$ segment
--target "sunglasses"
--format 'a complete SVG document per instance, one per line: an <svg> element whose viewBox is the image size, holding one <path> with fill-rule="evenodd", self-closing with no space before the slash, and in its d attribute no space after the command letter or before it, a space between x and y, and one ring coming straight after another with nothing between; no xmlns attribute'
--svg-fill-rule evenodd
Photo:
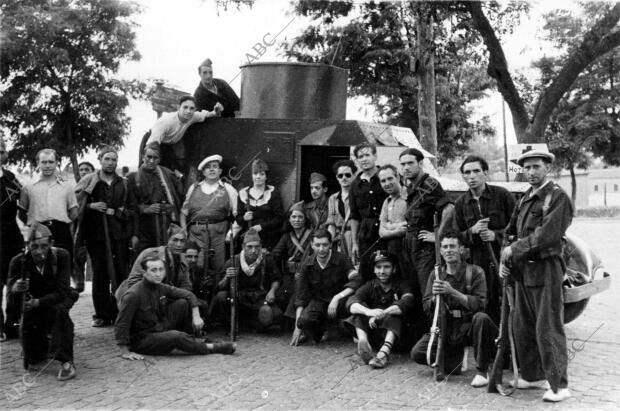
<svg viewBox="0 0 620 411"><path fill-rule="evenodd" d="M340 179L342 179L344 177L348 178L352 177L352 174L350 173L340 173L342 174L337 174L337 178Z"/></svg>

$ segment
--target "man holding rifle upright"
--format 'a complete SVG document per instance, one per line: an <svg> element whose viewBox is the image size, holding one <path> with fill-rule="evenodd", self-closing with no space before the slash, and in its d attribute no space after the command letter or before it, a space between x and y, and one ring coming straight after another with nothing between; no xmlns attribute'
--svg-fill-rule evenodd
<svg viewBox="0 0 620 411"><path fill-rule="evenodd" d="M493 260L499 261L500 253L500 247L503 241L503 232L509 221L515 206L515 200L511 193L503 187L487 184L489 165L482 157L475 155L469 155L461 164L460 169L463 179L469 185L469 190L459 197L455 203L455 220L465 245L471 251L471 263L485 269L487 288L487 302L486 311L496 324L499 324L500 298L501 291L497 277L498 266L492 267Z"/></svg>
<svg viewBox="0 0 620 411"><path fill-rule="evenodd" d="M495 339L498 333L497 327L484 311L486 300L486 284L484 272L480 267L463 262L461 257L462 245L457 232L449 231L440 236L440 253L445 263L441 268L444 280L436 278L434 271L431 270L423 300L423 306L427 314L432 315L436 295L441 294L446 308L446 329L439 331L445 335L444 356L444 370L439 370L445 376L460 374L464 347L473 345L477 373L470 385L483 388L488 382L487 371L493 362L495 350ZM432 336L427 332L415 345L411 351L412 360L420 364L427 364L427 349ZM435 360L435 344L432 345L431 356Z"/></svg>
<svg viewBox="0 0 620 411"><path fill-rule="evenodd" d="M562 239L573 218L573 205L567 194L556 184L546 179L555 156L546 150L531 150L522 154L518 160L531 187L525 193L514 212L505 233L516 236L516 241L503 249L501 259L503 268L501 275L511 275L515 282L514 332L516 349L522 377L517 384L517 388L548 388L543 397L544 401L558 402L570 397L567 378L568 359L566 338L563 322L564 315L563 290L562 284L566 265L562 258Z"/></svg>
<svg viewBox="0 0 620 411"><path fill-rule="evenodd" d="M147 248L165 245L167 240L165 232L171 222L179 222L179 213L183 195L181 182L172 171L159 165L161 157L161 152L159 144L151 143L144 148L142 164L137 171L129 174L127 179L129 190L129 200L132 208L136 215L136 221L134 227L134 231L131 241L134 252L138 253Z"/></svg>
<svg viewBox="0 0 620 411"><path fill-rule="evenodd" d="M116 172L118 154L114 148L107 146L101 149L98 158L102 167L99 171L84 176L78 183L75 189L80 211L78 218L80 222L79 231L91 258L93 266L92 298L95 311L92 322L92 327L101 327L113 324L117 314L117 305L114 296L117 287L128 275L128 250L133 218L133 213L127 205L128 193L127 184Z"/></svg>

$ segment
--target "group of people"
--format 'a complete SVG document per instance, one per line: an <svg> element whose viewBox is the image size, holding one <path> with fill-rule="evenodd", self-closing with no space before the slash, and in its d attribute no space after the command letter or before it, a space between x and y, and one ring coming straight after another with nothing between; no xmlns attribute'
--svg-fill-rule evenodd
<svg viewBox="0 0 620 411"><path fill-rule="evenodd" d="M50 148L36 154L40 179L22 187L10 171L0 168L2 283L7 285L7 316L1 338L14 337L20 325L26 363L34 364L49 356L61 362L59 380L73 378L73 324L68 314L83 288L83 266L88 259L92 270L93 327L113 326L121 356L130 360L179 350L193 354L234 353L235 345L206 337L217 325L231 326L231 303L236 302L240 329L264 332L278 326L292 331L291 345L324 341L340 324L353 335L361 360L374 368L386 368L393 349L408 349L413 360L424 365L430 339L429 326L437 295L442 295L447 319L444 375L460 373L464 347L473 346L477 370L472 386L486 386L495 351L501 301L500 276L508 277L515 291L514 331L521 376L516 388L547 388L543 399L558 402L570 396L567 386L567 353L563 322L562 283L563 279L562 238L574 215L570 199L557 185L546 178L554 155L546 151L525 151L518 160L531 186L518 203L509 191L488 183L488 163L477 155L466 156L459 170L470 189L453 202L436 179L423 171L423 152L409 147L399 155L398 164L378 166L376 147L367 142L354 147L354 160L341 160L332 166L340 189L329 196L326 176L314 171L308 182L312 199L284 208L278 188L268 184L269 165L259 158L252 161L252 185L237 190L221 178L223 157L212 153L197 166L202 180L191 184L186 192L177 172L161 165L166 145L178 141L190 123L215 115L232 115L236 100L213 79L210 60L200 65L201 84L197 93L208 102L202 113L196 110L199 97L183 97L178 112L157 122L143 151L140 168L124 177L117 174L118 153L106 146L99 151L100 168L83 175L75 187L58 177L58 155ZM18 216L28 226L25 251L23 238L15 220ZM0 160L6 163L6 148L1 143ZM436 258L436 242L442 259Z"/></svg>

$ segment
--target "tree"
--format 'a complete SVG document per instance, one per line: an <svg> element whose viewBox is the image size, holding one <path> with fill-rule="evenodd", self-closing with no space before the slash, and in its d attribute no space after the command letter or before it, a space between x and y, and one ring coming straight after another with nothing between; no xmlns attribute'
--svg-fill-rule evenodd
<svg viewBox="0 0 620 411"><path fill-rule="evenodd" d="M576 188L575 168L588 169L593 156L601 157L607 164L620 165L620 155L620 91L617 86L618 68L620 64L620 49L616 48L595 60L577 77L570 92L564 95L552 115L545 133L545 138L556 157L555 166L560 169L565 168L571 173L573 203L576 198ZM544 39L550 41L557 50L564 50L576 42L591 25L607 12L607 7L601 3L584 4L582 15L576 16L564 10L557 10L545 15ZM541 90L549 85L566 64L566 53L562 53L558 56L545 56L533 64L541 74L539 84L534 87Z"/></svg>
<svg viewBox="0 0 620 411"><path fill-rule="evenodd" d="M3 18L3 43L0 52L0 90L0 125L10 130L14 148L11 153L13 161L25 162L34 160L34 155L40 148L49 147L56 149L60 156L69 157L77 177L77 156L103 144L121 146L129 128L129 119L124 111L129 102L128 97L142 97L146 87L142 82L121 80L114 77L121 62L141 58L136 50L134 27L130 17L140 9L133 3L115 0L0 0L0 8Z"/></svg>
<svg viewBox="0 0 620 411"><path fill-rule="evenodd" d="M477 124L469 120L472 114L466 103L484 96L485 92L493 87L493 82L484 74L479 37L468 22L470 15L460 4L453 2L429 2L422 5L414 2L368 3L334 2L305 0L296 2L294 12L311 19L312 23L297 37L284 45L286 56L300 61L332 64L349 69L349 95L368 97L378 113L380 121L411 128L425 141L425 137L420 130L420 114L417 95L429 84L419 81L427 62L418 53L420 23L433 22L434 39L423 49L433 56L435 102L431 102L436 112L437 142L440 164L461 154L476 131ZM513 19L527 7L522 4L516 4L505 9L495 8L494 19L509 15ZM421 99L428 105L433 96ZM427 16L429 20L420 22L420 15ZM433 143L422 143L427 149ZM510 30L512 26L506 23L506 29Z"/></svg>
<svg viewBox="0 0 620 411"><path fill-rule="evenodd" d="M601 3L601 17L588 23L590 24L576 42L567 48L566 55L563 64L548 84L540 90L531 114L528 111L527 104L522 97L509 71L505 55L498 37L485 13L485 8L493 7L494 2L485 3L474 1L460 3L471 15L471 24L478 32L485 44L488 52L488 61L487 74L496 80L498 89L512 112L513 122L518 141L522 143L531 143L544 142L546 130L553 113L563 96L569 91L580 74L597 59L615 49L620 43L620 31L618 24L620 17L620 3Z"/></svg>

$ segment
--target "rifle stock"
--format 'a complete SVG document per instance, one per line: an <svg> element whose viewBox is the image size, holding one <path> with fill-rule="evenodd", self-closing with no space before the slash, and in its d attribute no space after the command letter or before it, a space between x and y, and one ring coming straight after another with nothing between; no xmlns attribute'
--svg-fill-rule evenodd
<svg viewBox="0 0 620 411"><path fill-rule="evenodd" d="M446 327L445 309L443 299L441 294L437 294L435 297L434 315L430 332L430 338L427 350L427 362L433 369L434 377L436 381L441 381L445 378L444 373L444 351ZM438 213L435 213L434 218L435 252L435 279L443 280L442 271L439 237L439 218ZM437 345L435 359L432 359L432 349L436 339Z"/></svg>
<svg viewBox="0 0 620 411"><path fill-rule="evenodd" d="M105 239L106 263L107 272L112 288L113 292L115 292L118 286L117 281L112 250L111 246L111 240L109 231L109 227L106 214L104 213L102 214L104 234Z"/></svg>

